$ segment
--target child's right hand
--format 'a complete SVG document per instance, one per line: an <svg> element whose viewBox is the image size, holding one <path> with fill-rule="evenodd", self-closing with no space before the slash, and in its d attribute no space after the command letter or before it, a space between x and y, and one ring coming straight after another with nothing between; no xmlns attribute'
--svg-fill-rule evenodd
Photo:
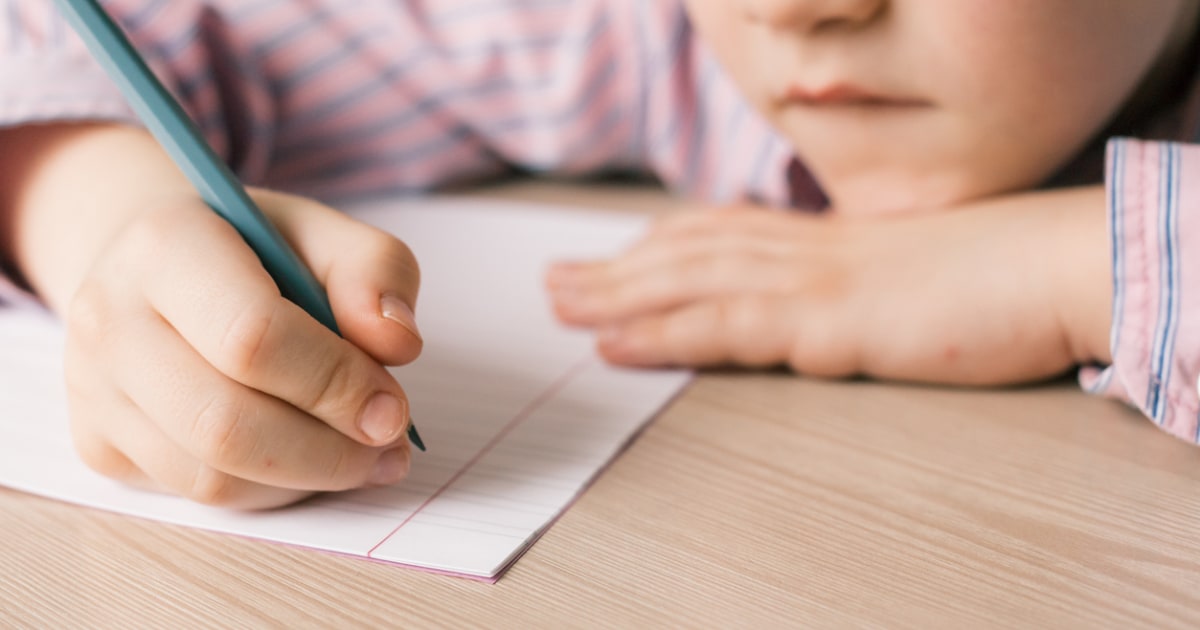
<svg viewBox="0 0 1200 630"><path fill-rule="evenodd" d="M398 482L408 471L410 450L405 434L409 419L405 393L383 366L407 363L418 356L422 343L411 314L419 283L419 270L409 250L398 240L314 202L274 193L256 192L256 200L326 287L344 340L283 298L252 252L233 228L193 196L178 196L134 216L108 239L83 275L66 311L67 333L66 371L74 441L81 456L96 471L131 484L174 493L200 502L240 508L268 508L293 502L313 493Z"/></svg>

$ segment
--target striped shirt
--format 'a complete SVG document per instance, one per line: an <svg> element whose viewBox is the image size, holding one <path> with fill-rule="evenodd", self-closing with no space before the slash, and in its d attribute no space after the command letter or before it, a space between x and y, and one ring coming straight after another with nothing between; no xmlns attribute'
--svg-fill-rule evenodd
<svg viewBox="0 0 1200 630"><path fill-rule="evenodd" d="M475 0L322 2L313 0L109 0L103 3L183 104L213 146L246 182L339 202L353 197L422 192L452 183L495 176L514 170L568 175L604 171L651 171L676 191L718 202L749 197L772 203L787 202L789 146L746 103L704 48L696 45L682 9L673 3L638 0ZM1 0L8 26L0 35L0 51L7 57L0 72L0 124L38 119L92 117L134 121L122 102L47 0Z"/></svg>
<svg viewBox="0 0 1200 630"><path fill-rule="evenodd" d="M752 110L692 31L677 0L149 0L105 0L106 6L195 120L210 143L246 182L336 202L371 196L412 194L516 171L570 175L610 171L651 173L676 192L715 203L747 199L778 206L820 207L824 199L784 139ZM1113 365L1083 369L1080 379L1088 390L1129 401L1171 434L1200 443L1197 382L1200 363L1200 148L1157 141L1195 138L1200 99L1194 97L1149 123L1120 131L1144 138L1110 142L1107 172L1114 275ZM46 0L0 0L0 126L59 120L136 121L110 82ZM1099 181L1101 162L1098 150L1081 156L1055 182Z"/></svg>

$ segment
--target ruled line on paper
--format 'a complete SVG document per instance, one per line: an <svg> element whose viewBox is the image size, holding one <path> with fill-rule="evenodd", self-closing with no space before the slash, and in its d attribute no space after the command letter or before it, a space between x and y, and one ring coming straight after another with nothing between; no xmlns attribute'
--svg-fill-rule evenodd
<svg viewBox="0 0 1200 630"><path fill-rule="evenodd" d="M530 476L517 469L499 466L493 463L487 464L481 463L476 465L476 470L482 472L491 478L512 482L519 482L549 490L572 490L578 485L572 480L548 476Z"/></svg>
<svg viewBox="0 0 1200 630"><path fill-rule="evenodd" d="M422 512L427 506L440 497L443 493L495 447L516 427L584 370L587 366L595 361L594 357L588 356L574 365L508 422L496 435L440 488L427 498L425 502L414 511L391 532L376 544L366 553L367 557L374 557L371 555Z"/></svg>
<svg viewBox="0 0 1200 630"><path fill-rule="evenodd" d="M497 499L491 496L480 493L468 493L450 490L442 495L443 500L448 499L460 504L467 504L524 514L544 514L548 511L554 510L557 506L544 503L535 503L524 501L517 501Z"/></svg>
<svg viewBox="0 0 1200 630"><path fill-rule="evenodd" d="M474 469L495 478L522 482L550 489L570 489L578 486L575 479L555 475L551 473L540 473L534 477L529 471L519 467L502 465L492 461L477 463ZM444 482L431 483L425 480L439 471L443 478L448 478L463 465L463 460L431 462L422 457L417 467L418 472L410 473L410 477L397 487L429 486L429 490L434 490Z"/></svg>
<svg viewBox="0 0 1200 630"><path fill-rule="evenodd" d="M430 507L417 514L411 522L420 522L424 523L454 521L465 527L469 525L481 531L489 531L493 528L523 532L527 535L530 530L541 525L552 512L542 511L516 511L504 508L496 508L484 505L455 501L451 502L439 501L439 507Z"/></svg>
<svg viewBox="0 0 1200 630"><path fill-rule="evenodd" d="M447 518L443 519L429 519L427 518L422 520L428 524L435 525L441 528L448 528L460 531L487 535L506 538L515 541L524 540L527 536L527 528L521 527L511 527L505 528L488 523L489 527L501 529L507 529L511 531L495 531L494 529L484 528L462 524L460 519Z"/></svg>

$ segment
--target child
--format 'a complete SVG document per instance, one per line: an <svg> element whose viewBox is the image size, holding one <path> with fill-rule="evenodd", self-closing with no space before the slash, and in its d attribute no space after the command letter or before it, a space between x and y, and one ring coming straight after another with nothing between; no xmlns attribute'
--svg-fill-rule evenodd
<svg viewBox="0 0 1200 630"><path fill-rule="evenodd" d="M110 0L105 3L225 157L327 287L345 342L283 300L234 231L206 210L45 0L3 0L7 23L0 35L0 242L9 273L66 318L66 365L75 441L83 460L105 475L209 503L251 508L287 504L312 492L398 482L409 467L404 393L382 367L415 359L422 345L414 316L418 269L404 245L321 205L359 196L412 193L518 170L572 175L601 171L647 171L697 201L727 208L665 220L618 260L560 264L548 276L557 311L565 321L598 329L600 352L615 362L640 365L786 364L803 374L974 384L1032 382L1082 365L1086 387L1130 401L1179 438L1196 441L1200 332L1199 261L1198 149L1162 143L1113 141L1104 177L1103 145L1115 135L1188 140L1195 136L1198 4L1189 0L1006 0L470 0L338 2L333 0Z"/></svg>

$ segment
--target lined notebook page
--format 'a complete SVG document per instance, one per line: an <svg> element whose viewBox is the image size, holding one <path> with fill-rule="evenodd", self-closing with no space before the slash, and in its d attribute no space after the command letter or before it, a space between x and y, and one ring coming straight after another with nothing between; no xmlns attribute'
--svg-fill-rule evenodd
<svg viewBox="0 0 1200 630"><path fill-rule="evenodd" d="M415 453L410 478L397 486L321 496L286 509L260 513L232 512L126 488L92 473L79 462L70 444L61 368L62 331L53 319L33 309L0 308L0 485L147 518L488 580L496 578L551 523L657 411L682 389L690 376L678 371L636 371L611 368L595 358L590 335L556 324L541 280L551 260L609 255L633 240L646 225L641 219L530 205L458 200L366 205L350 213L401 236L419 256L423 277L418 317L426 343L422 357L415 365L393 370L406 390L429 453Z"/></svg>

